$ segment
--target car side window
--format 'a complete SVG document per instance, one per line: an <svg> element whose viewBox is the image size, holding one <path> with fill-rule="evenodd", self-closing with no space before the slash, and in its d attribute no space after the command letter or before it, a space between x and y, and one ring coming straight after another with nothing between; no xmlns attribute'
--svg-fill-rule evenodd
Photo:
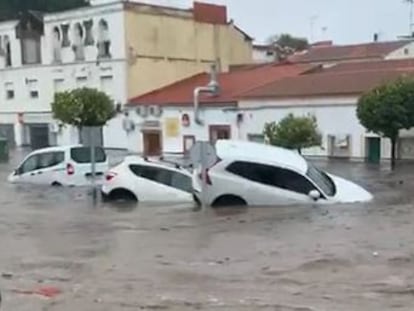
<svg viewBox="0 0 414 311"><path fill-rule="evenodd" d="M169 172L169 171L155 167L147 166L135 165L131 165L130 168L133 173L138 176L146 179L160 183L166 185L170 185L172 176Z"/></svg>
<svg viewBox="0 0 414 311"><path fill-rule="evenodd" d="M148 166L136 165L130 165L131 171L136 175L143 178L153 181L187 192L192 192L192 181L190 177L180 173L161 168Z"/></svg>
<svg viewBox="0 0 414 311"><path fill-rule="evenodd" d="M48 152L50 153L45 153L39 154L39 169L42 169L52 167L57 165L63 162L64 160L64 153L62 152Z"/></svg>
<svg viewBox="0 0 414 311"><path fill-rule="evenodd" d="M20 175L23 174L39 169L39 157L37 154L29 157L24 161L18 170L18 174Z"/></svg>
<svg viewBox="0 0 414 311"><path fill-rule="evenodd" d="M254 163L238 161L231 164L227 167L227 171L249 180L263 184L280 188L298 193L307 195L312 190L316 190L315 186L303 176L293 171L274 166Z"/></svg>
<svg viewBox="0 0 414 311"><path fill-rule="evenodd" d="M185 192L191 193L192 191L192 181L191 177L187 176L187 175L176 172L172 172L172 175L171 186L177 189L181 190Z"/></svg>

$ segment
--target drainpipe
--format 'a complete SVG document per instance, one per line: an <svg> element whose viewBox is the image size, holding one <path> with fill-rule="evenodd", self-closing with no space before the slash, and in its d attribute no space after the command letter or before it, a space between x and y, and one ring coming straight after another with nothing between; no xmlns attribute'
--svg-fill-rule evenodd
<svg viewBox="0 0 414 311"><path fill-rule="evenodd" d="M213 96L217 96L219 92L219 85L217 79L216 63L211 66L210 79L209 85L205 86L195 87L193 95L194 109L195 123L199 125L203 125L204 124L203 119L202 121L200 117L199 104L199 97L201 93L208 93L212 95Z"/></svg>

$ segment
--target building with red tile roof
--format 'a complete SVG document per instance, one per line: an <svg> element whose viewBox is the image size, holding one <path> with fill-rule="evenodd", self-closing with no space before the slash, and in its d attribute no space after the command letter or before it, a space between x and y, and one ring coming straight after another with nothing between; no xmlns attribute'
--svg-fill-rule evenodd
<svg viewBox="0 0 414 311"><path fill-rule="evenodd" d="M380 61L360 63L345 63L326 69L322 69L318 72L293 77L289 77L280 81L272 82L254 89L241 95L246 98L277 98L300 97L331 96L353 95L358 96L367 91L377 86L394 80L404 75L409 76L414 76L414 59L409 60L400 60Z"/></svg>
<svg viewBox="0 0 414 311"><path fill-rule="evenodd" d="M243 125L243 132L247 133L244 140L253 134L257 136L262 132L265 123L274 121L279 122L282 118L290 113L298 116L312 115L317 118L318 126L323 137L322 148L317 147L306 150L305 155L338 158L368 159L373 162L378 162L382 159L388 159L390 154L390 147L389 140L382 138L374 133L369 133L359 122L356 112L359 97L364 93L380 85L394 80L403 76L414 77L414 59L405 60L370 61L354 63L343 63L327 68L320 67L310 73L287 78L258 87L242 95L238 105L238 111L246 113L250 116ZM414 159L414 132L404 130L401 134L399 157L403 159Z"/></svg>
<svg viewBox="0 0 414 311"><path fill-rule="evenodd" d="M289 58L289 61L301 63L318 63L333 62L356 61L379 60L383 60L389 58L394 53L400 50L402 50L403 57L405 53L412 56L412 50L404 51L404 48L411 45L412 41L404 40L399 41L378 42L350 45L332 45L312 46L306 51L294 55Z"/></svg>
<svg viewBox="0 0 414 311"><path fill-rule="evenodd" d="M217 96L205 95L201 95L200 100L200 104L218 105L225 104L237 104L239 95L257 87L288 77L296 76L307 72L316 67L308 64L300 64L296 65L288 64L267 64L265 65L256 65L243 67L243 66L228 72L218 74L218 82L220 86L220 91ZM201 73L191 77L129 100L129 106L140 105L180 106L186 106L193 105L193 94L195 87L204 86L209 83L210 77L209 73Z"/></svg>
<svg viewBox="0 0 414 311"><path fill-rule="evenodd" d="M220 138L227 138L260 141L264 141L263 130L265 124L272 121L277 122L290 113L298 116L313 115L317 118L319 128L323 138L322 146L304 150L304 155L338 158L370 159L375 162L389 157L389 141L366 131L361 125L356 114L358 99L361 94L379 85L393 80L405 75L414 77L414 59L400 59L402 60L370 61L351 63L341 63L333 66L317 65L310 63L296 63L243 65L234 67L229 72L217 74L222 91L216 96L203 95L200 99L200 111L202 124L195 122L193 102L193 92L196 87L208 85L210 78L209 74L202 73L130 100L129 108L140 130L132 141L136 142L142 134L144 151L154 144L148 137L158 135L159 149L165 152L187 152L196 140L208 140L213 143ZM400 158L414 158L414 147L414 135L402 134ZM159 112L146 114L141 113L144 108Z"/></svg>

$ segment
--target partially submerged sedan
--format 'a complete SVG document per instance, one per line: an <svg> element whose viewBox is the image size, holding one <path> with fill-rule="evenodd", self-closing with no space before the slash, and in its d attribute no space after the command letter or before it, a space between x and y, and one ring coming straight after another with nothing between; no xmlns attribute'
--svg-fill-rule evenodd
<svg viewBox="0 0 414 311"><path fill-rule="evenodd" d="M192 176L190 172L174 163L170 163L153 160L137 156L127 156L123 162L106 173L104 182L101 190L104 201L127 201L157 203L185 203L189 202L193 203L192 184Z"/></svg>
<svg viewBox="0 0 414 311"><path fill-rule="evenodd" d="M214 207L223 206L239 206L248 205L252 206L283 205L298 203L345 203L366 202L373 199L373 195L358 185L342 178L322 171L304 159L301 155L294 151L268 145L250 142L229 140L218 140L216 144L217 163L208 169L206 176L207 189L205 195L206 203ZM193 175L193 185L195 197L201 200L201 173L199 168Z"/></svg>

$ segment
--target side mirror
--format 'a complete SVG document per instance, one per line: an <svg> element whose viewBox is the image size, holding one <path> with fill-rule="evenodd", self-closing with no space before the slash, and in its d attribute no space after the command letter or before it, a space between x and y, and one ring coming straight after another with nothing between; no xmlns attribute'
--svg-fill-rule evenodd
<svg viewBox="0 0 414 311"><path fill-rule="evenodd" d="M313 191L310 191L308 195L309 195L309 197L315 201L318 201L321 197L321 196L320 192L316 190L311 190Z"/></svg>

